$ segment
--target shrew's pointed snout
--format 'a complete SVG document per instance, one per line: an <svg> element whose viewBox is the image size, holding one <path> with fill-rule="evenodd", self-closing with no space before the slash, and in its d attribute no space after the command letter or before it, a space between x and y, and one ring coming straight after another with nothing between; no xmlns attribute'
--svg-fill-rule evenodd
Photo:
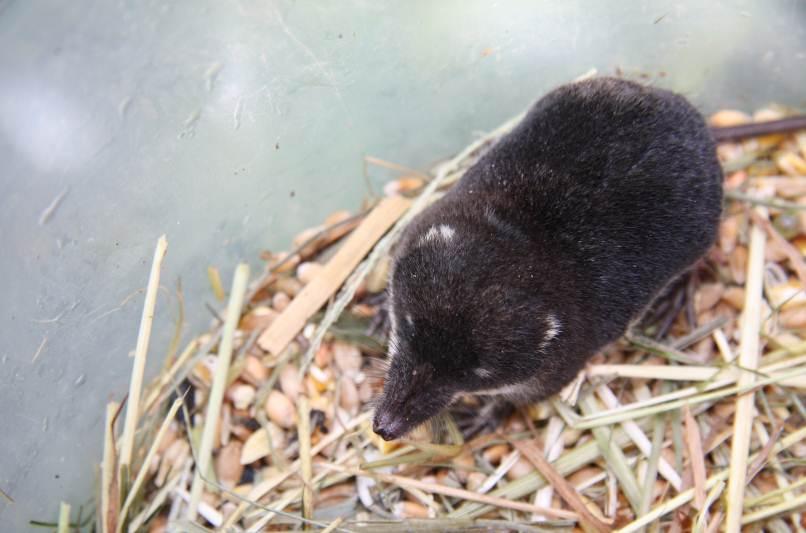
<svg viewBox="0 0 806 533"><path fill-rule="evenodd" d="M381 407L375 414L373 421L373 431L387 441L395 440L401 437L405 434L407 425L402 417L392 412Z"/></svg>
<svg viewBox="0 0 806 533"><path fill-rule="evenodd" d="M373 431L387 441L401 438L421 424L436 415L449 403L456 389L448 383L435 380L433 370L424 365L417 368L402 359L398 355L392 363L384 385L384 390L376 405L373 423Z"/></svg>

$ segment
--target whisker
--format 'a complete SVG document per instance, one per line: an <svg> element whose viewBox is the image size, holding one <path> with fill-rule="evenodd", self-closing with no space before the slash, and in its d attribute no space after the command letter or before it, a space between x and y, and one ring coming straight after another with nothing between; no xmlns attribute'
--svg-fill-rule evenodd
<svg viewBox="0 0 806 533"><path fill-rule="evenodd" d="M381 395L376 395L368 401L362 405L360 410L362 413L369 412L374 412L380 404Z"/></svg>
<svg viewBox="0 0 806 533"><path fill-rule="evenodd" d="M385 378L390 366L388 359L384 359L377 357L370 357L365 359L366 363L363 371L368 378L379 379L382 381L386 379Z"/></svg>
<svg viewBox="0 0 806 533"><path fill-rule="evenodd" d="M431 441L437 443L441 443L445 441L447 434L447 413L443 411L428 421L430 428Z"/></svg>

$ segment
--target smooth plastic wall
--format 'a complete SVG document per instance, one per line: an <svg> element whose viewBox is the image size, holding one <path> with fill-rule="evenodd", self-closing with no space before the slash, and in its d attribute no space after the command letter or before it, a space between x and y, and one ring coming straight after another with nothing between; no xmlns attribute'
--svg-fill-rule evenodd
<svg viewBox="0 0 806 533"><path fill-rule="evenodd" d="M166 232L169 242L150 353L152 375L164 356L177 314L176 286L181 277L186 309L185 341L206 327L211 317L204 303L215 303L205 276L208 265L219 267L227 286L236 262L247 259L257 267L260 250L288 248L290 236L340 208L356 209L368 191L362 157L370 155L424 170L516 113L548 89L596 67L600 73L646 74L648 81L683 92L706 112L725 106L750 110L771 101L794 105L806 104L806 1L786 1L438 1L143 0L0 0L0 450L0 487L15 503L0 497L0 530L24 531L29 519L54 519L60 498L79 506L92 495L102 442L102 418L107 400L121 400L127 388L146 279L156 238ZM368 181L377 189L391 174L371 167Z"/></svg>

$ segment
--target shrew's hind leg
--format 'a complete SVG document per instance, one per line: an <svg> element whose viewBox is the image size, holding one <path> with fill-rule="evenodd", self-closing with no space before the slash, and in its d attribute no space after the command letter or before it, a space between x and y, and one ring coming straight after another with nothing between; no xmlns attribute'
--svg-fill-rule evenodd
<svg viewBox="0 0 806 533"><path fill-rule="evenodd" d="M694 293L701 277L699 269L696 265L695 267L682 273L670 283L659 293L637 321L633 324L632 329L648 337L658 340L665 338L669 333L681 312L685 313L685 320L690 331L698 326L694 304Z"/></svg>

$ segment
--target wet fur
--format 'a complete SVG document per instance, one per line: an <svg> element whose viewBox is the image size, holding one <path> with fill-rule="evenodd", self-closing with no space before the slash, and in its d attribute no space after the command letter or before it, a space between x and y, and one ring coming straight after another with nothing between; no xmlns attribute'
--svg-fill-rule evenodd
<svg viewBox="0 0 806 533"><path fill-rule="evenodd" d="M722 178L713 140L700 114L679 95L621 80L602 78L560 87L537 102L521 123L476 163L450 192L418 216L407 228L394 259L390 284L391 362L375 418L375 430L384 437L396 438L438 413L459 394L489 391L520 403L540 400L562 389L598 349L618 338L668 283L702 256L714 242L721 210Z"/></svg>

